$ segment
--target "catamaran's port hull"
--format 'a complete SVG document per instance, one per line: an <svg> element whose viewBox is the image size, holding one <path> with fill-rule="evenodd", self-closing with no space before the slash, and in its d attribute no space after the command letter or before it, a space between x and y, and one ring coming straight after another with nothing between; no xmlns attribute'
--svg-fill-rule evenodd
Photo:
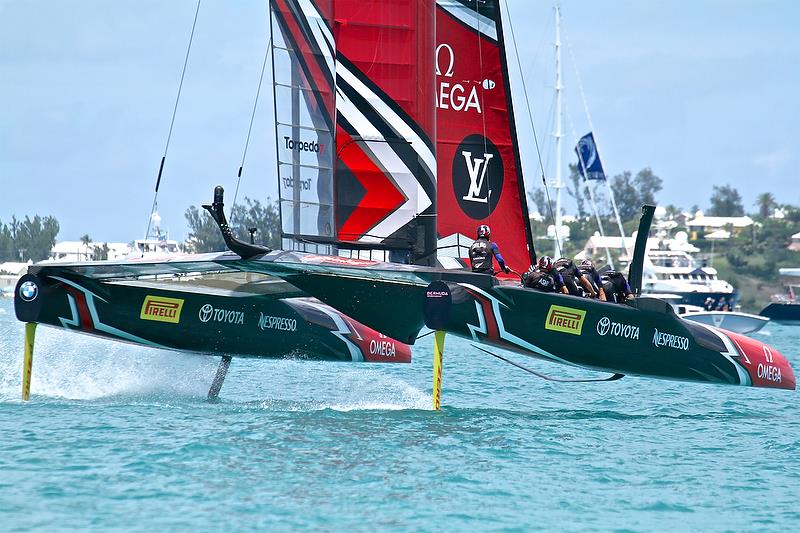
<svg viewBox="0 0 800 533"><path fill-rule="evenodd" d="M322 361L411 362L410 346L382 335L303 293L281 280L260 275L235 272L179 278L101 281L75 274L47 275L27 275L20 279L15 292L15 309L18 320L38 323L140 345L214 355L265 358L295 357Z"/></svg>

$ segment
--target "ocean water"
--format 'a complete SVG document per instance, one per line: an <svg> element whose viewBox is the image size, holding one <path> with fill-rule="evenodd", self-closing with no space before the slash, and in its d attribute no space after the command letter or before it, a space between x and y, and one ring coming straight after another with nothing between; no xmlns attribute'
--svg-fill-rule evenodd
<svg viewBox="0 0 800 533"><path fill-rule="evenodd" d="M31 402L20 402L23 326L15 320L11 301L0 299L0 531L281 531L286 530L409 531L788 531L800 529L800 411L797 392L700 385L631 378L609 383L563 384L542 381L474 349L467 341L447 337L442 412L431 412L431 336L417 343L412 365L365 365L234 359L218 403L204 401L218 359L135 347L42 327L37 330ZM769 324L760 336L781 350L800 369L800 329ZM527 360L529 366L554 375L576 375L572 369Z"/></svg>

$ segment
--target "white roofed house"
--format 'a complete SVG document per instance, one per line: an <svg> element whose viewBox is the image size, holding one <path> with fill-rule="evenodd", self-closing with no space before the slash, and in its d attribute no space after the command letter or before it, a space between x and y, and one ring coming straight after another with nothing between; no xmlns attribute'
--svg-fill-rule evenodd
<svg viewBox="0 0 800 533"><path fill-rule="evenodd" d="M743 231L753 225L753 221L749 216L727 217L705 216L702 211L698 211L693 219L687 221L686 223L693 241L702 238L707 238L710 234L712 239L721 237L720 231L729 231L734 235L739 235Z"/></svg>
<svg viewBox="0 0 800 533"><path fill-rule="evenodd" d="M131 251L131 246L126 243L112 243L92 242L85 244L81 241L63 241L55 244L51 249L47 262L68 262L91 261L100 259L100 251L106 246L108 249L108 260L114 260L121 259L128 255Z"/></svg>
<svg viewBox="0 0 800 533"><path fill-rule="evenodd" d="M5 262L0 264L0 296L13 297L13 290L18 280L26 271L31 262L26 263L18 262Z"/></svg>
<svg viewBox="0 0 800 533"><path fill-rule="evenodd" d="M800 232L797 233L791 236L791 241L789 245L786 247L790 250L795 251L800 251Z"/></svg>

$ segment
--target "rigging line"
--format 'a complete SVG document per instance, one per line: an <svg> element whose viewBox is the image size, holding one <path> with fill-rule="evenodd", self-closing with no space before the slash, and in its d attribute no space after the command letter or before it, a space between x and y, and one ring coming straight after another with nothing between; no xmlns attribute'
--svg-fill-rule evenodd
<svg viewBox="0 0 800 533"><path fill-rule="evenodd" d="M520 76L530 124L532 130L537 153L537 156L543 184L546 192L548 208L550 216L553 221L554 233L555 238L560 255L563 255L561 247L552 206L552 202L546 180L540 145L534 124L531 108L524 77L522 71L521 64L508 2L505 2L506 11L517 63Z"/></svg>
<svg viewBox="0 0 800 533"><path fill-rule="evenodd" d="M580 185L576 194L581 194L582 188L584 197L588 197L592 210L596 220L601 237L605 237L605 233L594 196L592 188L594 184L590 182L587 176L586 164L580 152L578 152L578 169L581 174L583 181ZM567 105L565 112L573 139L578 139L573 121ZM614 264L608 247L605 247L607 264L614 268Z"/></svg>
<svg viewBox="0 0 800 533"><path fill-rule="evenodd" d="M500 355L485 349L473 343L472 346L481 351L496 358L544 380L563 383L578 383L595 382L616 381L624 377L624 374L618 373L614 373L610 376L603 378L558 378L546 375L535 371Z"/></svg>
<svg viewBox="0 0 800 533"><path fill-rule="evenodd" d="M158 193L166 156L167 155L173 129L178 106L181 94L189 57L197 22L201 1L202 0L198 0L194 17L186 54L183 66L169 129L164 151L160 164L154 194L153 202L145 236L145 240L149 234L153 215L156 210Z"/></svg>
<svg viewBox="0 0 800 533"><path fill-rule="evenodd" d="M482 39L481 34L481 25L479 9L479 0L475 0L475 4L476 26L478 30L476 34L478 44L480 80L481 88L480 94L481 96L481 115L484 151L484 155L487 151L486 123L485 110L486 112L484 95L486 90L483 86L484 75L482 51L482 47L481 43ZM487 218L491 213L491 208L489 202L487 201ZM487 182L487 191L489 191L489 185ZM488 159L485 164L488 166Z"/></svg>
<svg viewBox="0 0 800 533"><path fill-rule="evenodd" d="M263 62L252 111L241 162L237 175L237 182L232 204L230 210L230 220L231 226L234 221L234 209L236 205L244 165L248 149L255 117L264 75L267 62L272 50L272 44L271 24L270 26L270 36Z"/></svg>
<svg viewBox="0 0 800 533"><path fill-rule="evenodd" d="M571 58L579 90L589 126L591 132L594 132L594 128L586 97L584 91L580 74L577 68L577 64L566 29L564 31L564 38L566 42L567 48ZM608 175L605 180L610 197L612 207L616 217L623 247L626 248L625 243L625 232L621 221L613 192L608 182ZM600 152L599 143L595 137L595 149L599 157Z"/></svg>

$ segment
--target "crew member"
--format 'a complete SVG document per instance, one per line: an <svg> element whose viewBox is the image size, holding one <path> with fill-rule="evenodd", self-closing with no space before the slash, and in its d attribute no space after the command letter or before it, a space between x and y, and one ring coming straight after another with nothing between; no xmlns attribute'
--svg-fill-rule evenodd
<svg viewBox="0 0 800 533"><path fill-rule="evenodd" d="M588 259L583 259L578 267L578 268L588 282L592 285L595 295L599 300L603 301L607 300L601 277L594 265L592 261Z"/></svg>
<svg viewBox="0 0 800 533"><path fill-rule="evenodd" d="M715 307L715 303L713 298L711 297L707 297L704 303L704 310L707 311L713 311Z"/></svg>
<svg viewBox="0 0 800 533"><path fill-rule="evenodd" d="M545 292L558 292L568 294L568 289L565 287L563 278L554 266L552 258L548 256L541 256L538 261L536 267L532 267L523 276L523 286Z"/></svg>
<svg viewBox="0 0 800 533"><path fill-rule="evenodd" d="M634 295L629 284L622 273L612 270L605 272L602 278L605 292L608 300L617 303L625 303L629 300L633 299Z"/></svg>
<svg viewBox="0 0 800 533"><path fill-rule="evenodd" d="M503 259L496 244L491 241L491 231L488 225L480 225L477 230L477 240L473 242L470 248L469 253L473 272L488 274L494 274L494 267L492 257L496 258L501 270L506 273L510 272Z"/></svg>
<svg viewBox="0 0 800 533"><path fill-rule="evenodd" d="M596 297L596 292L584 275L576 266L572 260L568 258L562 257L555 262L555 269L562 275L566 287L567 287L569 294L576 296L584 296L592 298Z"/></svg>

